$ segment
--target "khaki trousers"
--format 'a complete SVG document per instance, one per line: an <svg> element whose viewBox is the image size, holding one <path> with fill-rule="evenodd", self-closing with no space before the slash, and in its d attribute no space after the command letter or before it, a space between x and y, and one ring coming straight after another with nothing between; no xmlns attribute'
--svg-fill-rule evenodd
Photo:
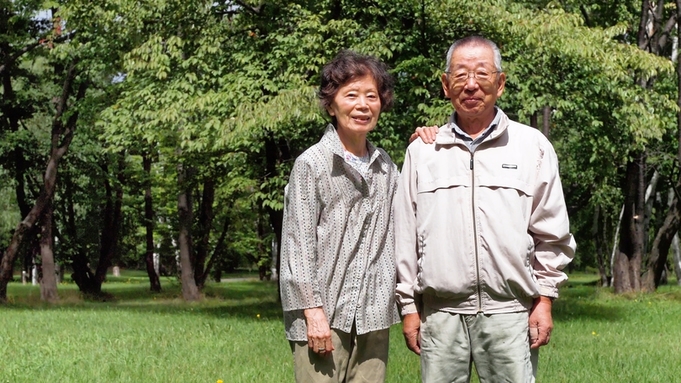
<svg viewBox="0 0 681 383"><path fill-rule="evenodd" d="M356 335L354 327L351 334L332 329L332 338L334 350L330 355L322 356L309 349L307 342L290 342L294 358L295 377L297 383L384 383L386 367L388 357L389 335L389 329L380 330L361 335Z"/></svg>
<svg viewBox="0 0 681 383"><path fill-rule="evenodd" d="M482 314L470 315L463 315L431 310L425 306L421 326L421 370L423 383L469 383L471 374L471 367L474 362L481 383L497 383L501 382L522 383L531 383L535 381L533 367L534 357L538 356L530 354L528 312L486 315Z"/></svg>

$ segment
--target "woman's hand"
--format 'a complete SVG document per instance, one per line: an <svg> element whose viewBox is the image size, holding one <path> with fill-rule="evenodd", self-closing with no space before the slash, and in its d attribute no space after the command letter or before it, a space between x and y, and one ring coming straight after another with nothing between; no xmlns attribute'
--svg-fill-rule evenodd
<svg viewBox="0 0 681 383"><path fill-rule="evenodd" d="M334 349L332 341L330 327L326 316L322 307L305 309L304 312L307 328L308 347L314 352L323 355L329 355Z"/></svg>

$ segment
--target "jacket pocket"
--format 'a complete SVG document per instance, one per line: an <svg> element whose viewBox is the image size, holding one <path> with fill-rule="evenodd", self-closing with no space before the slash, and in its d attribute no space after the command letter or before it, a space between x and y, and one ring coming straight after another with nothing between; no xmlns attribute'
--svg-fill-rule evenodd
<svg viewBox="0 0 681 383"><path fill-rule="evenodd" d="M485 187L493 189L495 188L514 189L526 196L531 197L533 194L533 189L528 183L521 179L505 176L507 177L498 177L484 176L479 178L478 184L477 186L481 187Z"/></svg>
<svg viewBox="0 0 681 383"><path fill-rule="evenodd" d="M430 178L423 179L419 179L418 188L418 193L431 193L441 189L447 189L455 187L465 187L470 186L470 179L467 177L456 176L452 177Z"/></svg>

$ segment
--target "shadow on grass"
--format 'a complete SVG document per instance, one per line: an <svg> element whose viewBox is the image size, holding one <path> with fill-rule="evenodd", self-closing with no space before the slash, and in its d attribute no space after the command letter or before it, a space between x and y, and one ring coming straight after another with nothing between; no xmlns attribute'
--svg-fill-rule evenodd
<svg viewBox="0 0 681 383"><path fill-rule="evenodd" d="M0 306L0 310L121 310L143 313L162 313L184 315L203 315L221 318L231 317L264 320L281 320L282 313L277 290L277 283L272 281L260 281L256 279L239 279L226 282L207 284L202 292L203 298L200 302L185 302L181 296L181 287L175 279L162 280L163 291L159 293L151 293L148 282L131 279L124 282L108 282L103 285L103 290L114 298L108 301L85 300L73 284L59 285L60 302L50 305L40 301L40 291L38 286L26 286L16 283L10 283L8 294L11 298L8 304ZM558 321L580 320L584 319L611 322L615 322L627 317L628 300L637 300L637 296L614 296L609 289L596 286L593 278L574 278L561 288L560 297L553 305L553 318ZM671 285L652 296L648 295L645 300L681 300L681 289Z"/></svg>
<svg viewBox="0 0 681 383"><path fill-rule="evenodd" d="M618 321L626 316L625 310L615 305L610 304L602 298L603 288L597 286L597 279L591 280L582 278L570 281L560 289L560 298L553 303L552 315L555 320L563 321L567 321L579 319L586 319L600 321Z"/></svg>
<svg viewBox="0 0 681 383"><path fill-rule="evenodd" d="M150 292L148 283L105 283L101 289L112 298L105 301L84 298L74 285L59 285L60 302L53 304L40 302L39 286L10 285L8 296L12 296L7 304L0 306L0 310L6 309L15 310L100 310L104 311L119 310L141 313L156 313L186 315L193 314L224 318L231 317L259 320L267 319L279 321L282 317L281 305L279 301L276 282L253 280L243 280L208 284L202 291L203 299L197 302L185 302L181 296L181 287L176 283L165 284L161 293Z"/></svg>

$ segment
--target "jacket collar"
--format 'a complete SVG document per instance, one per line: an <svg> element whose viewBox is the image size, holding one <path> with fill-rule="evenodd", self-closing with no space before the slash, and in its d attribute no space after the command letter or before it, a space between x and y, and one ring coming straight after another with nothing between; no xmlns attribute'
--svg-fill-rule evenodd
<svg viewBox="0 0 681 383"><path fill-rule="evenodd" d="M455 112L450 115L449 122L445 125L441 126L437 135L435 143L439 145L449 145L463 143L463 140L456 135L454 128ZM508 126L509 118L500 108L496 107L497 114L493 122L497 124L496 128L485 138L483 142L493 140L504 134Z"/></svg>

